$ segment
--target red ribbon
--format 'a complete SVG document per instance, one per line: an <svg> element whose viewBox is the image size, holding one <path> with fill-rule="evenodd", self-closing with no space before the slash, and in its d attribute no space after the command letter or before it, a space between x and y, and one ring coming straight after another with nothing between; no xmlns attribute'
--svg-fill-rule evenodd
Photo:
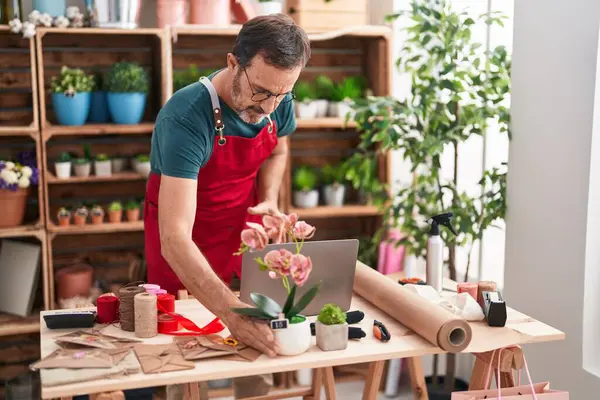
<svg viewBox="0 0 600 400"><path fill-rule="evenodd" d="M160 313L158 317L158 332L162 334L167 334L177 336L192 336L213 334L220 332L226 328L217 317L202 328L198 327L194 322L183 316L174 312L174 296L169 294L158 295L157 304L157 308ZM181 327L188 331L180 331Z"/></svg>

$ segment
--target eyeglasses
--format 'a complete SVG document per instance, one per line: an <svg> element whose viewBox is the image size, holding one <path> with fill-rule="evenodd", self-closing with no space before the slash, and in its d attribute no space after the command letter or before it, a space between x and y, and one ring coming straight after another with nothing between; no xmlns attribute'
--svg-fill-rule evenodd
<svg viewBox="0 0 600 400"><path fill-rule="evenodd" d="M276 98L276 103L286 103L292 101L296 96L291 92L279 94L273 94L267 91L255 92L252 85L245 68L243 68L244 72L246 76L251 90L253 94L251 99L256 102L262 102L268 99L273 96Z"/></svg>

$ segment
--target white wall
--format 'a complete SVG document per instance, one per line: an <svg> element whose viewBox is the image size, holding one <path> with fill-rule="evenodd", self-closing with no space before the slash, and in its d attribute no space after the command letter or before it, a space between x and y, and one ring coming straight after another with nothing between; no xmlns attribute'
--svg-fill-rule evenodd
<svg viewBox="0 0 600 400"><path fill-rule="evenodd" d="M510 175L508 186L509 213L507 223L505 297L509 304L566 332L566 341L526 346L526 352L534 380L551 380L552 387L569 390L572 399L596 398L600 392L600 380L582 369L582 338L586 250L597 253L600 237L586 237L588 201L598 204L599 198L588 198L591 158L600 158L597 149L591 154L592 142L593 108L600 13L600 2L596 0L528 0L515 2L512 104L514 138L510 147ZM598 330L589 334L598 342ZM588 254L590 261L598 259L597 254ZM591 269L598 269L598 265L587 265Z"/></svg>

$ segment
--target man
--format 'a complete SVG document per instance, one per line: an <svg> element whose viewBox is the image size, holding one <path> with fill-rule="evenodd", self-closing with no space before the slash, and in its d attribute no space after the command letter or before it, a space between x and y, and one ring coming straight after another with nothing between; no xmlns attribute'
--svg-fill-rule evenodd
<svg viewBox="0 0 600 400"><path fill-rule="evenodd" d="M227 55L227 66L209 77L177 91L159 113L152 138L151 159L152 172L147 185L144 216L148 283L158 284L172 294L185 288L228 327L234 337L272 357L277 353L276 343L268 325L231 312L230 307L250 307L238 299L228 287L234 274L241 277L241 257L232 255L239 249L241 231L248 221L260 222L263 214L278 213L278 193L285 169L288 150L288 136L296 129L291 90L311 55L309 37L288 17L281 14L254 18L243 26L237 38L232 52Z"/></svg>

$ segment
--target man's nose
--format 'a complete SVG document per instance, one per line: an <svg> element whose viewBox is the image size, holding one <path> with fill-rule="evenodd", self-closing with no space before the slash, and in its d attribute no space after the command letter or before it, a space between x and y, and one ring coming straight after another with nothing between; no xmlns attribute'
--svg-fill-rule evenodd
<svg viewBox="0 0 600 400"><path fill-rule="evenodd" d="M277 104L275 96L271 96L262 103L261 106L265 114L270 114L276 110Z"/></svg>

